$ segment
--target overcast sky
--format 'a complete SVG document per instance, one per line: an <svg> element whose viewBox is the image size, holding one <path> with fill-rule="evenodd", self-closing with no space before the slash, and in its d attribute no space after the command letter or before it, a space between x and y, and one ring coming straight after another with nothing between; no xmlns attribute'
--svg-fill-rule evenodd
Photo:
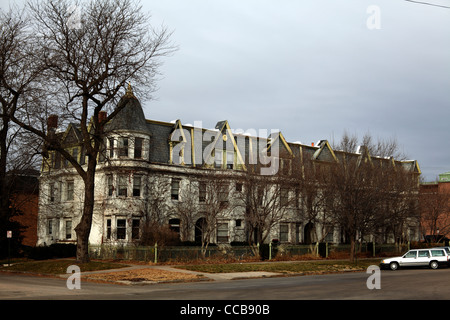
<svg viewBox="0 0 450 320"><path fill-rule="evenodd" d="M213 128L218 121L228 120L232 128L247 130L279 129L289 142L300 141L305 144L324 139L337 142L345 131L362 137L366 133L383 140L395 138L408 158L418 160L425 180L434 180L439 173L450 171L450 20L450 9L400 0L154 0L142 2L145 10L150 12L155 25L163 23L174 32L171 40L180 47L173 56L166 58L161 70L163 74L155 100L143 104L147 119L166 121L179 119L185 124L201 121L204 128ZM450 7L450 0L423 0L430 3Z"/></svg>

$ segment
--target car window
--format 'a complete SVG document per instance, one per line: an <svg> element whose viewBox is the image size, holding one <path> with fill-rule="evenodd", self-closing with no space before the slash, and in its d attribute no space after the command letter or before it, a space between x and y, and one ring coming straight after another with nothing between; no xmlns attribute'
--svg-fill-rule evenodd
<svg viewBox="0 0 450 320"><path fill-rule="evenodd" d="M407 258L415 258L417 255L417 251L410 251L408 252L402 257Z"/></svg>
<svg viewBox="0 0 450 320"><path fill-rule="evenodd" d="M432 257L433 256L445 256L445 254L443 250L431 250Z"/></svg>
<svg viewBox="0 0 450 320"><path fill-rule="evenodd" d="M429 251L427 250L423 251L419 251L418 254L419 257L429 257Z"/></svg>

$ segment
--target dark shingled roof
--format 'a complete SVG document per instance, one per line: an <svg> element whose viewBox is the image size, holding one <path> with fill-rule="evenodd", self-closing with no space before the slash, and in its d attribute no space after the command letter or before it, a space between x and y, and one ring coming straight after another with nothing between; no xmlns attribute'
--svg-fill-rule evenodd
<svg viewBox="0 0 450 320"><path fill-rule="evenodd" d="M108 123L106 127L108 131L112 130L117 130L138 131L148 133L148 128L146 122L145 116L141 105L138 99L134 96L130 96L124 95L121 99L118 104L118 108L123 107L113 119Z"/></svg>

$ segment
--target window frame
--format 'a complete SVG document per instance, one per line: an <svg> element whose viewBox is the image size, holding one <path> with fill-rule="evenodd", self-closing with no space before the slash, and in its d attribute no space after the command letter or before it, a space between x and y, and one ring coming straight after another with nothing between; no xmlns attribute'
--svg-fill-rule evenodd
<svg viewBox="0 0 450 320"><path fill-rule="evenodd" d="M127 219L125 218L117 218L116 221L116 239L119 240L126 240L127 238ZM122 224L123 221L123 226Z"/></svg>
<svg viewBox="0 0 450 320"><path fill-rule="evenodd" d="M181 179L177 178L172 178L171 183L171 200L178 201L180 197L179 196L181 183Z"/></svg>
<svg viewBox="0 0 450 320"><path fill-rule="evenodd" d="M73 201L74 199L74 188L75 190L74 180L68 180L66 183L66 200L69 201Z"/></svg>

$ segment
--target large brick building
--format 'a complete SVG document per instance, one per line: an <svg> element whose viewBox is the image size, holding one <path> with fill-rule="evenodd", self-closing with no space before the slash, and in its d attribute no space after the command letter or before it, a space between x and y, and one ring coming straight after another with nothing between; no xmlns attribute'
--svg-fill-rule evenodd
<svg viewBox="0 0 450 320"><path fill-rule="evenodd" d="M421 238L427 241L434 242L441 240L450 238L450 172L440 174L438 180L434 182L422 183L420 186L421 222Z"/></svg>
<svg viewBox="0 0 450 320"><path fill-rule="evenodd" d="M126 105L105 127L104 147L99 158L96 172L94 217L90 237L90 244L116 243L128 243L140 239L150 215L156 216L173 230L180 233L182 240L195 241L205 229L198 228L207 222L207 212L214 209L213 197L209 192L219 192L217 203L226 204L226 208L218 217L210 236L212 242L239 242L246 241L248 234L246 215L247 208L235 204L241 197L243 180L248 170L258 170L260 176L288 175L296 170L301 174L322 164L332 163L345 156L344 152L333 150L325 139L314 145L288 142L281 132L267 132L263 130L242 132L234 132L227 121L221 121L212 129L207 129L196 123L189 125L178 121L166 122L147 120L140 104L129 88L126 94L119 103ZM74 230L81 216L82 210L83 183L73 168L57 153L51 151L48 161L44 161L40 181L38 244L49 244L55 242L74 242L76 237ZM282 242L299 243L315 241L326 237L326 241L339 242L343 239L339 227L330 226L325 236L323 226L304 218L302 200L297 188L281 188L276 208L283 208L281 217L270 226L266 240L277 239ZM58 135L67 149L81 165L85 162L79 130L75 124L70 124L63 130L59 129ZM375 160L390 165L398 165L418 175L420 171L416 161L400 161L380 158ZM207 187L207 183L226 182L224 186ZM362 153L355 152L352 156L363 157ZM188 220L184 214L191 215ZM409 229L417 227L414 223Z"/></svg>

